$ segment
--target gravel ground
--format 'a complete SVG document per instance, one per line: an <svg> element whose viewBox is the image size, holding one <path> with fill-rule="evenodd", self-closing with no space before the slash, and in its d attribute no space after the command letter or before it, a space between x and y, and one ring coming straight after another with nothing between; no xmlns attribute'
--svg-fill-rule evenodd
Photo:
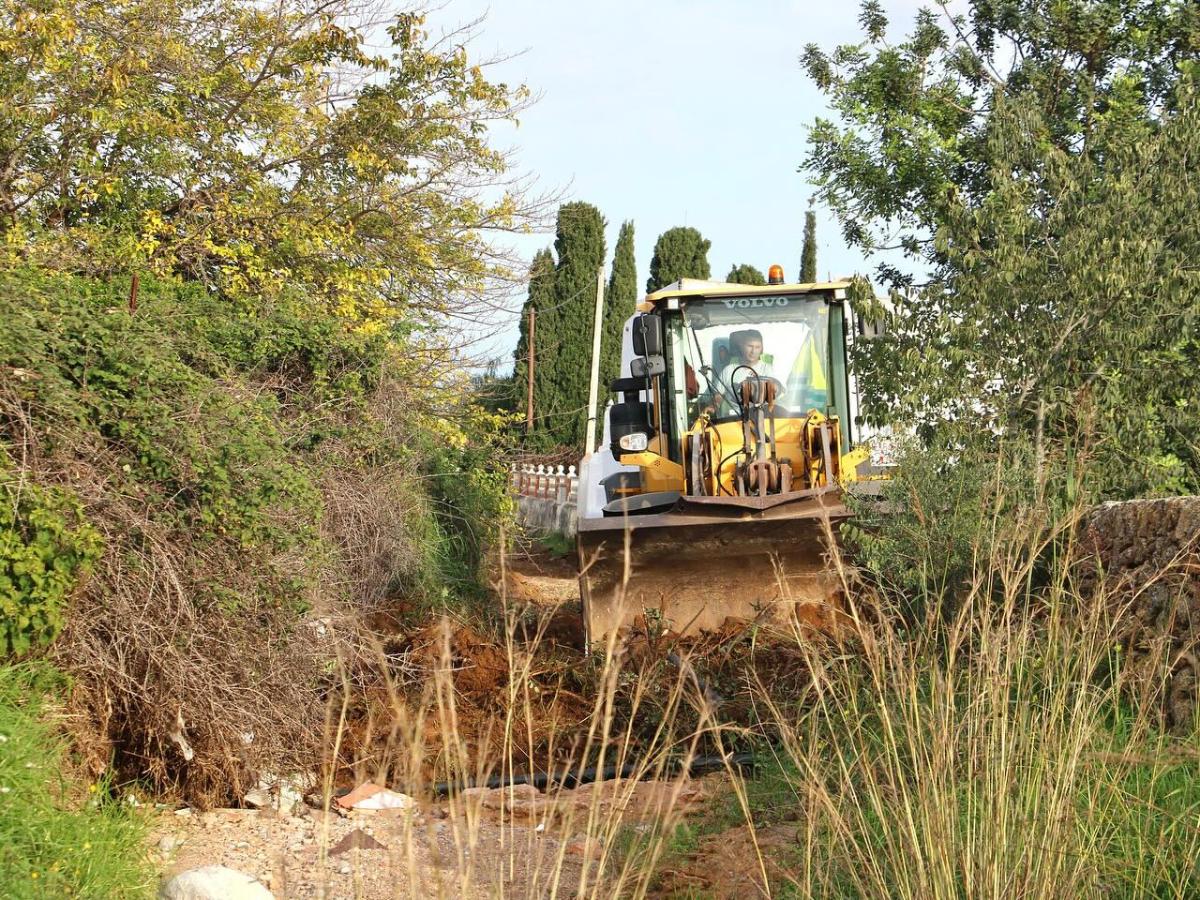
<svg viewBox="0 0 1200 900"><path fill-rule="evenodd" d="M644 783L621 788L610 782L546 797L530 788L472 792L460 802L429 806L416 813L400 811L352 811L348 816L306 808L300 816L283 815L273 810L220 809L203 812L184 810L162 815L150 839L163 865L163 878L204 865L223 865L256 877L278 897L371 900L382 898L570 897L593 890L604 849L584 836L589 815L597 822L631 824L660 816L669 810L680 815L699 804L707 794L696 782L679 785Z"/></svg>

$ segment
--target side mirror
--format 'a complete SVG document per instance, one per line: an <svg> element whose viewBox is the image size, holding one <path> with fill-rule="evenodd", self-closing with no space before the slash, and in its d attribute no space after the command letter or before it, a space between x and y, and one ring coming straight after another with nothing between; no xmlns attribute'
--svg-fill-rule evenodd
<svg viewBox="0 0 1200 900"><path fill-rule="evenodd" d="M663 352L663 334L661 318L655 315L643 314L635 318L632 325L632 342L634 351L639 357L631 361L630 368L631 374L636 378L645 378L666 374L665 359Z"/></svg>
<svg viewBox="0 0 1200 900"><path fill-rule="evenodd" d="M649 356L633 359L630 364L631 373L637 380L665 374L666 370L664 356L660 355Z"/></svg>
<svg viewBox="0 0 1200 900"><path fill-rule="evenodd" d="M663 339L661 318L655 315L643 314L635 318L632 328L632 343L635 354L642 357L663 355Z"/></svg>

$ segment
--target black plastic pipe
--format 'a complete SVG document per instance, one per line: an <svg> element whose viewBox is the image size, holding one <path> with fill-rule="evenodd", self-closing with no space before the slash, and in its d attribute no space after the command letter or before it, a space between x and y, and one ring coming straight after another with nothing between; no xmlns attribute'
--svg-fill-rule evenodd
<svg viewBox="0 0 1200 900"><path fill-rule="evenodd" d="M496 775L483 780L470 779L435 783L432 788L434 796L447 796L469 788L484 787L491 789L528 784L542 790L552 786L561 786L569 789L581 785L621 777L628 777L637 773L640 767L639 763L629 763L622 766L589 767L580 771L538 772L504 776ZM756 754L749 752L742 752L725 757L719 756L697 757L686 766L688 777L694 777L710 772L734 767L740 771L753 770L757 765ZM661 774L652 769L643 772L641 779L647 779L677 774L682 767L678 764L669 764Z"/></svg>

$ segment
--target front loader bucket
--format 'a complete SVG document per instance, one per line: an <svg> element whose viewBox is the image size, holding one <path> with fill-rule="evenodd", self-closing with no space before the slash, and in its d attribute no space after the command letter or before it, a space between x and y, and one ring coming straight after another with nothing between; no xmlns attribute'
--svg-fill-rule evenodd
<svg viewBox="0 0 1200 900"><path fill-rule="evenodd" d="M794 623L821 630L832 630L841 611L841 578L831 560L829 543L840 521L849 516L838 491L805 492L810 496L757 511L682 501L678 508L660 514L580 520L578 535L581 597L588 643L604 640L609 634L634 625L639 618L661 616L664 626L676 633L685 634L719 629L727 619L785 624Z"/></svg>

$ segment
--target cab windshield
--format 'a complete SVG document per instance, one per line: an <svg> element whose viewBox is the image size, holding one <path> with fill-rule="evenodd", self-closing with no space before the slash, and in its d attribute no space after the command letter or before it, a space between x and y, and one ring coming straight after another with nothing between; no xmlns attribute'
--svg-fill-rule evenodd
<svg viewBox="0 0 1200 900"><path fill-rule="evenodd" d="M678 319L680 349L681 371L672 372L676 395L686 395L689 421L710 408L715 421L739 418L739 385L748 377L773 378L781 385L776 414L801 416L813 408L823 412L832 399L829 393L829 306L821 297L744 296L687 300L682 305L682 314Z"/></svg>

